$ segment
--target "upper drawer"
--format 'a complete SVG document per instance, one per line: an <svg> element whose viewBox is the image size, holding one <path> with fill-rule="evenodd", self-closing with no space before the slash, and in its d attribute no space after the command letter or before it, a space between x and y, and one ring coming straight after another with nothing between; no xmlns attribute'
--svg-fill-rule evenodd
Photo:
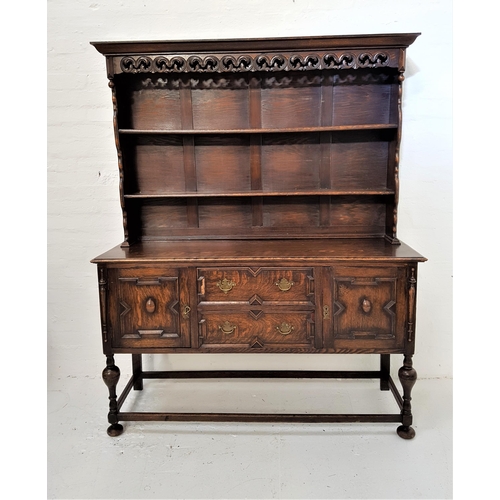
<svg viewBox="0 0 500 500"><path fill-rule="evenodd" d="M314 305L314 273L312 268L275 268L267 267L253 268L245 267L231 268L198 268L198 295L200 303L209 302L242 302L250 305L300 303Z"/></svg>

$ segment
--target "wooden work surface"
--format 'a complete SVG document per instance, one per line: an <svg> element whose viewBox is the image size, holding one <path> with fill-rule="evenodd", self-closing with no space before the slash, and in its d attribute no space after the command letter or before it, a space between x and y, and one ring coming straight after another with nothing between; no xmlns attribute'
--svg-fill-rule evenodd
<svg viewBox="0 0 500 500"><path fill-rule="evenodd" d="M94 259L92 263L133 262L140 263L170 261L182 262L197 261L223 262L234 261L262 260L271 261L292 261L296 259L311 259L315 261L358 260L409 261L423 262L428 260L405 244L393 245L381 239L313 239L289 240L213 240L145 242L135 244L126 249L118 245Z"/></svg>

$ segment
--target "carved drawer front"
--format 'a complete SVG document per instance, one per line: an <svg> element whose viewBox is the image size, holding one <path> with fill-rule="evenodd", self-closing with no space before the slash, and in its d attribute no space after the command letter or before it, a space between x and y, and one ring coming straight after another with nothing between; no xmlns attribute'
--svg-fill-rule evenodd
<svg viewBox="0 0 500 500"><path fill-rule="evenodd" d="M313 268L203 268L198 270L198 295L200 303L209 302L240 302L251 305L257 305L277 303L281 305L288 303L298 303L310 305L314 305L314 277Z"/></svg>
<svg viewBox="0 0 500 500"><path fill-rule="evenodd" d="M405 268L390 267L384 268L356 267L339 267L334 269L334 282L333 293L334 297L333 312L333 344L336 349L377 348L401 348L404 343L404 328L406 313L405 279L406 273Z"/></svg>
<svg viewBox="0 0 500 500"><path fill-rule="evenodd" d="M183 298L188 296L186 280L181 271L177 269L139 269L115 269L110 284L112 295L117 307L111 308L116 312L113 321L113 337L115 346L122 347L178 347L189 346L189 322L190 308L187 302Z"/></svg>
<svg viewBox="0 0 500 500"><path fill-rule="evenodd" d="M314 312L273 312L268 313L261 310L253 310L245 312L216 312L200 313L198 326L199 330L199 343L201 348L234 348L246 350L295 348L309 349L314 347L315 326L314 325Z"/></svg>

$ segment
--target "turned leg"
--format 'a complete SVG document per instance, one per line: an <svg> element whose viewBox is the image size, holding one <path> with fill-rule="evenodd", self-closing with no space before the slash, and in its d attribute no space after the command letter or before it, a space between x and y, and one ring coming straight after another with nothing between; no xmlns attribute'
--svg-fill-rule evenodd
<svg viewBox="0 0 500 500"><path fill-rule="evenodd" d="M380 391L387 391L391 388L389 387L390 367L390 354L382 354L380 357L380 373L381 371L380 380Z"/></svg>
<svg viewBox="0 0 500 500"><path fill-rule="evenodd" d="M133 386L134 390L143 390L142 365L142 354L132 354L132 363L134 382Z"/></svg>
<svg viewBox="0 0 500 500"><path fill-rule="evenodd" d="M411 426L413 417L411 410L411 392L417 378L417 373L413 367L412 358L410 355L405 355L403 365L399 370L398 374L403 390L403 407L401 412L402 420L402 425L397 428L397 432L399 436L405 439L412 439L415 435L415 431Z"/></svg>
<svg viewBox="0 0 500 500"><path fill-rule="evenodd" d="M113 437L120 435L123 431L123 426L118 423L118 409L116 389L118 381L120 377L120 370L114 363L114 357L110 355L106 357L107 361L106 367L103 371L102 376L105 383L109 390L109 405L108 422L111 424L107 430L108 435Z"/></svg>

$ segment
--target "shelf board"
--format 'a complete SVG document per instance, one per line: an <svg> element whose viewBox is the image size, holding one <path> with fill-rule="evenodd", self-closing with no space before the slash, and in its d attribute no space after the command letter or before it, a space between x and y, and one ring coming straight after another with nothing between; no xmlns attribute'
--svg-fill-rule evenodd
<svg viewBox="0 0 500 500"><path fill-rule="evenodd" d="M215 193L193 192L163 193L143 193L125 194L124 197L128 199L151 199L174 198L203 198L226 197L276 197L309 196L345 196L368 195L394 195L394 190L386 189L361 189L343 190L319 189L317 190L289 191L260 191L228 192L213 192Z"/></svg>
<svg viewBox="0 0 500 500"><path fill-rule="evenodd" d="M324 126L306 127L282 128L254 128L232 129L174 129L170 130L164 129L119 129L119 134L130 135L210 135L233 134L271 134L298 133L350 131L397 129L399 124L391 123L389 124L369 124Z"/></svg>

